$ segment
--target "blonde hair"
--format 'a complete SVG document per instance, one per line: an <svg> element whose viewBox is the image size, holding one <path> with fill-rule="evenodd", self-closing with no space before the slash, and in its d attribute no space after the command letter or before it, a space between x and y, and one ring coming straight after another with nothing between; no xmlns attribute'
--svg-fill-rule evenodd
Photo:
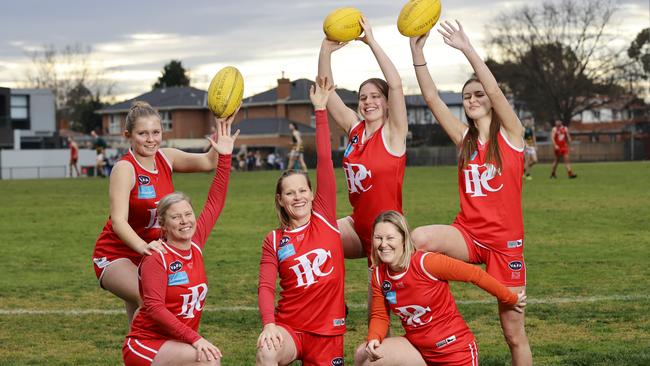
<svg viewBox="0 0 650 366"><path fill-rule="evenodd" d="M393 225L402 236L404 248L402 255L399 260L397 265L400 270L403 270L407 268L411 258L416 250L415 246L410 236L410 232L407 221L403 215L396 211L391 210L389 211L384 211L378 215L373 224L373 235L370 239L374 238L374 229L378 223L389 223ZM381 264L382 262L378 255L377 250L373 247L371 251L371 261L373 266L375 267Z"/></svg>
<svg viewBox="0 0 650 366"><path fill-rule="evenodd" d="M312 186L308 175L304 171L300 170L289 169L284 171L278 179L276 184L275 201L275 211L279 221L279 227L282 229L289 227L289 221L290 219L285 209L280 205L279 200L282 193L282 184L285 178L297 174L303 175L307 182L308 187L312 190Z"/></svg>
<svg viewBox="0 0 650 366"><path fill-rule="evenodd" d="M179 191L168 194L162 198L159 202L157 206L157 210L158 220L161 227L164 226L165 221L167 212L170 207L174 204L184 201L188 202L192 207L191 199L187 195Z"/></svg>
<svg viewBox="0 0 650 366"><path fill-rule="evenodd" d="M133 129L138 118L142 117L153 116L157 117L160 122L161 118L159 114L149 103L143 101L134 101L126 117L125 130L132 134Z"/></svg>

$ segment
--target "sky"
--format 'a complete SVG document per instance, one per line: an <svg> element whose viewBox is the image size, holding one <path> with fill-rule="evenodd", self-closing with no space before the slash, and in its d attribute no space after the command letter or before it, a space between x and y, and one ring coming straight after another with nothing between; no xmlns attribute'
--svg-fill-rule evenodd
<svg viewBox="0 0 650 366"><path fill-rule="evenodd" d="M370 21L375 37L400 72L406 92L412 94L419 93L412 65L408 39L397 32L396 19L406 0L376 0L354 1L322 0L257 0L131 1L117 0L100 2L76 0L43 1L39 0L0 0L0 86L17 88L24 85L25 76L31 64L28 53L49 44L59 49L76 44L91 47L90 64L113 82L114 101L120 101L147 92L160 75L164 65L173 59L180 60L190 72L192 86L206 90L214 74L224 66L235 66L243 73L245 84L244 96L250 96L277 86L277 80L283 75L292 80L300 78L315 79L320 44L323 38L322 23L328 13L339 7L353 6L361 10ZM530 4L527 0L442 0L441 20L458 19L463 25L471 41L482 56L487 56L483 43L486 30L495 15ZM445 45L436 32L426 41L425 54L432 75L441 90L458 91L472 71L460 52ZM381 72L369 48L361 42L352 42L333 54L332 65L335 82L338 86L355 90L362 81L371 77L381 77ZM620 0L609 31L616 35L615 43L625 47L642 28L650 26L650 5L648 0Z"/></svg>

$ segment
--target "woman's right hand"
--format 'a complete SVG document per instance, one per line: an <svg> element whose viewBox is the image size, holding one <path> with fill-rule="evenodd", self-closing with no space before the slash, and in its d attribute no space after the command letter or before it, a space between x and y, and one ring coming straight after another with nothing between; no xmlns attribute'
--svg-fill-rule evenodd
<svg viewBox="0 0 650 366"><path fill-rule="evenodd" d="M261 333L258 338L257 343L257 348L261 348L266 346L268 350L271 350L271 347L277 351L281 347L283 342L283 338L278 326L277 327L274 323L270 323L265 325Z"/></svg>
<svg viewBox="0 0 650 366"><path fill-rule="evenodd" d="M326 52L330 54L335 51L343 47L349 43L347 42L342 42L332 41L326 38L324 38L321 46L321 50Z"/></svg>
<svg viewBox="0 0 650 366"><path fill-rule="evenodd" d="M197 353L197 361L207 360L208 361L216 360L222 357L222 354L218 348L211 343L205 339L202 337L191 345L196 349Z"/></svg>
<svg viewBox="0 0 650 366"><path fill-rule="evenodd" d="M140 255L148 255L146 256L153 254L154 251L162 254L166 254L167 252L165 248L162 243L162 241L158 239L150 242L144 246L143 246L139 252Z"/></svg>
<svg viewBox="0 0 650 366"><path fill-rule="evenodd" d="M316 83L310 87L310 98L315 110L322 110L326 108L327 103L329 96L335 88L335 86L331 84L327 77L316 77Z"/></svg>
<svg viewBox="0 0 650 366"><path fill-rule="evenodd" d="M366 349L365 349L370 361L373 362L383 357L380 354L376 352L376 349L381 345L380 341L376 339L373 339L367 342L367 344Z"/></svg>
<svg viewBox="0 0 650 366"><path fill-rule="evenodd" d="M426 34L419 36L415 37L411 37L409 40L412 53L423 53L423 49L427 39L430 33L430 31L429 30Z"/></svg>

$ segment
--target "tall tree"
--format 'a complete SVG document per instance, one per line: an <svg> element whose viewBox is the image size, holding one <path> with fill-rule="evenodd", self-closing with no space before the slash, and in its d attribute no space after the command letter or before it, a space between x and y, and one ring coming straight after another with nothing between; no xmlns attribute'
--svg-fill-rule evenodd
<svg viewBox="0 0 650 366"><path fill-rule="evenodd" d="M619 90L617 72L621 67L620 51L607 47L610 36L605 30L615 10L614 0L563 0L559 2L546 2L532 6L527 6L499 14L489 25L487 42L493 56L488 63L495 75L518 100L522 100L538 119L561 119L567 126L573 117L603 102L599 95Z"/></svg>
<svg viewBox="0 0 650 366"><path fill-rule="evenodd" d="M630 44L627 50L627 56L629 57L630 61L623 71L623 76L626 80L627 87L630 92L635 92L643 89L644 85L647 89L650 76L650 28L645 28L639 32L635 38ZM648 93L648 89L644 92Z"/></svg>
<svg viewBox="0 0 650 366"><path fill-rule="evenodd" d="M189 86L190 80L187 74L188 72L182 65L182 61L172 60L167 64L163 68L162 74L157 81L152 87L154 89L165 87L182 86Z"/></svg>

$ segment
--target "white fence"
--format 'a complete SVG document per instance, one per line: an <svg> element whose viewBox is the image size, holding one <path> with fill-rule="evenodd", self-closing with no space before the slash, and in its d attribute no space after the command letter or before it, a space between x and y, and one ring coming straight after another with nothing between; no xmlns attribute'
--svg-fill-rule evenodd
<svg viewBox="0 0 650 366"><path fill-rule="evenodd" d="M43 149L41 150L0 150L0 179L25 179L48 178L63 178L69 176L70 149ZM96 153L95 150L89 149L79 149L78 168L95 166ZM118 152L114 149L106 149L104 152L105 156L113 156Z"/></svg>

